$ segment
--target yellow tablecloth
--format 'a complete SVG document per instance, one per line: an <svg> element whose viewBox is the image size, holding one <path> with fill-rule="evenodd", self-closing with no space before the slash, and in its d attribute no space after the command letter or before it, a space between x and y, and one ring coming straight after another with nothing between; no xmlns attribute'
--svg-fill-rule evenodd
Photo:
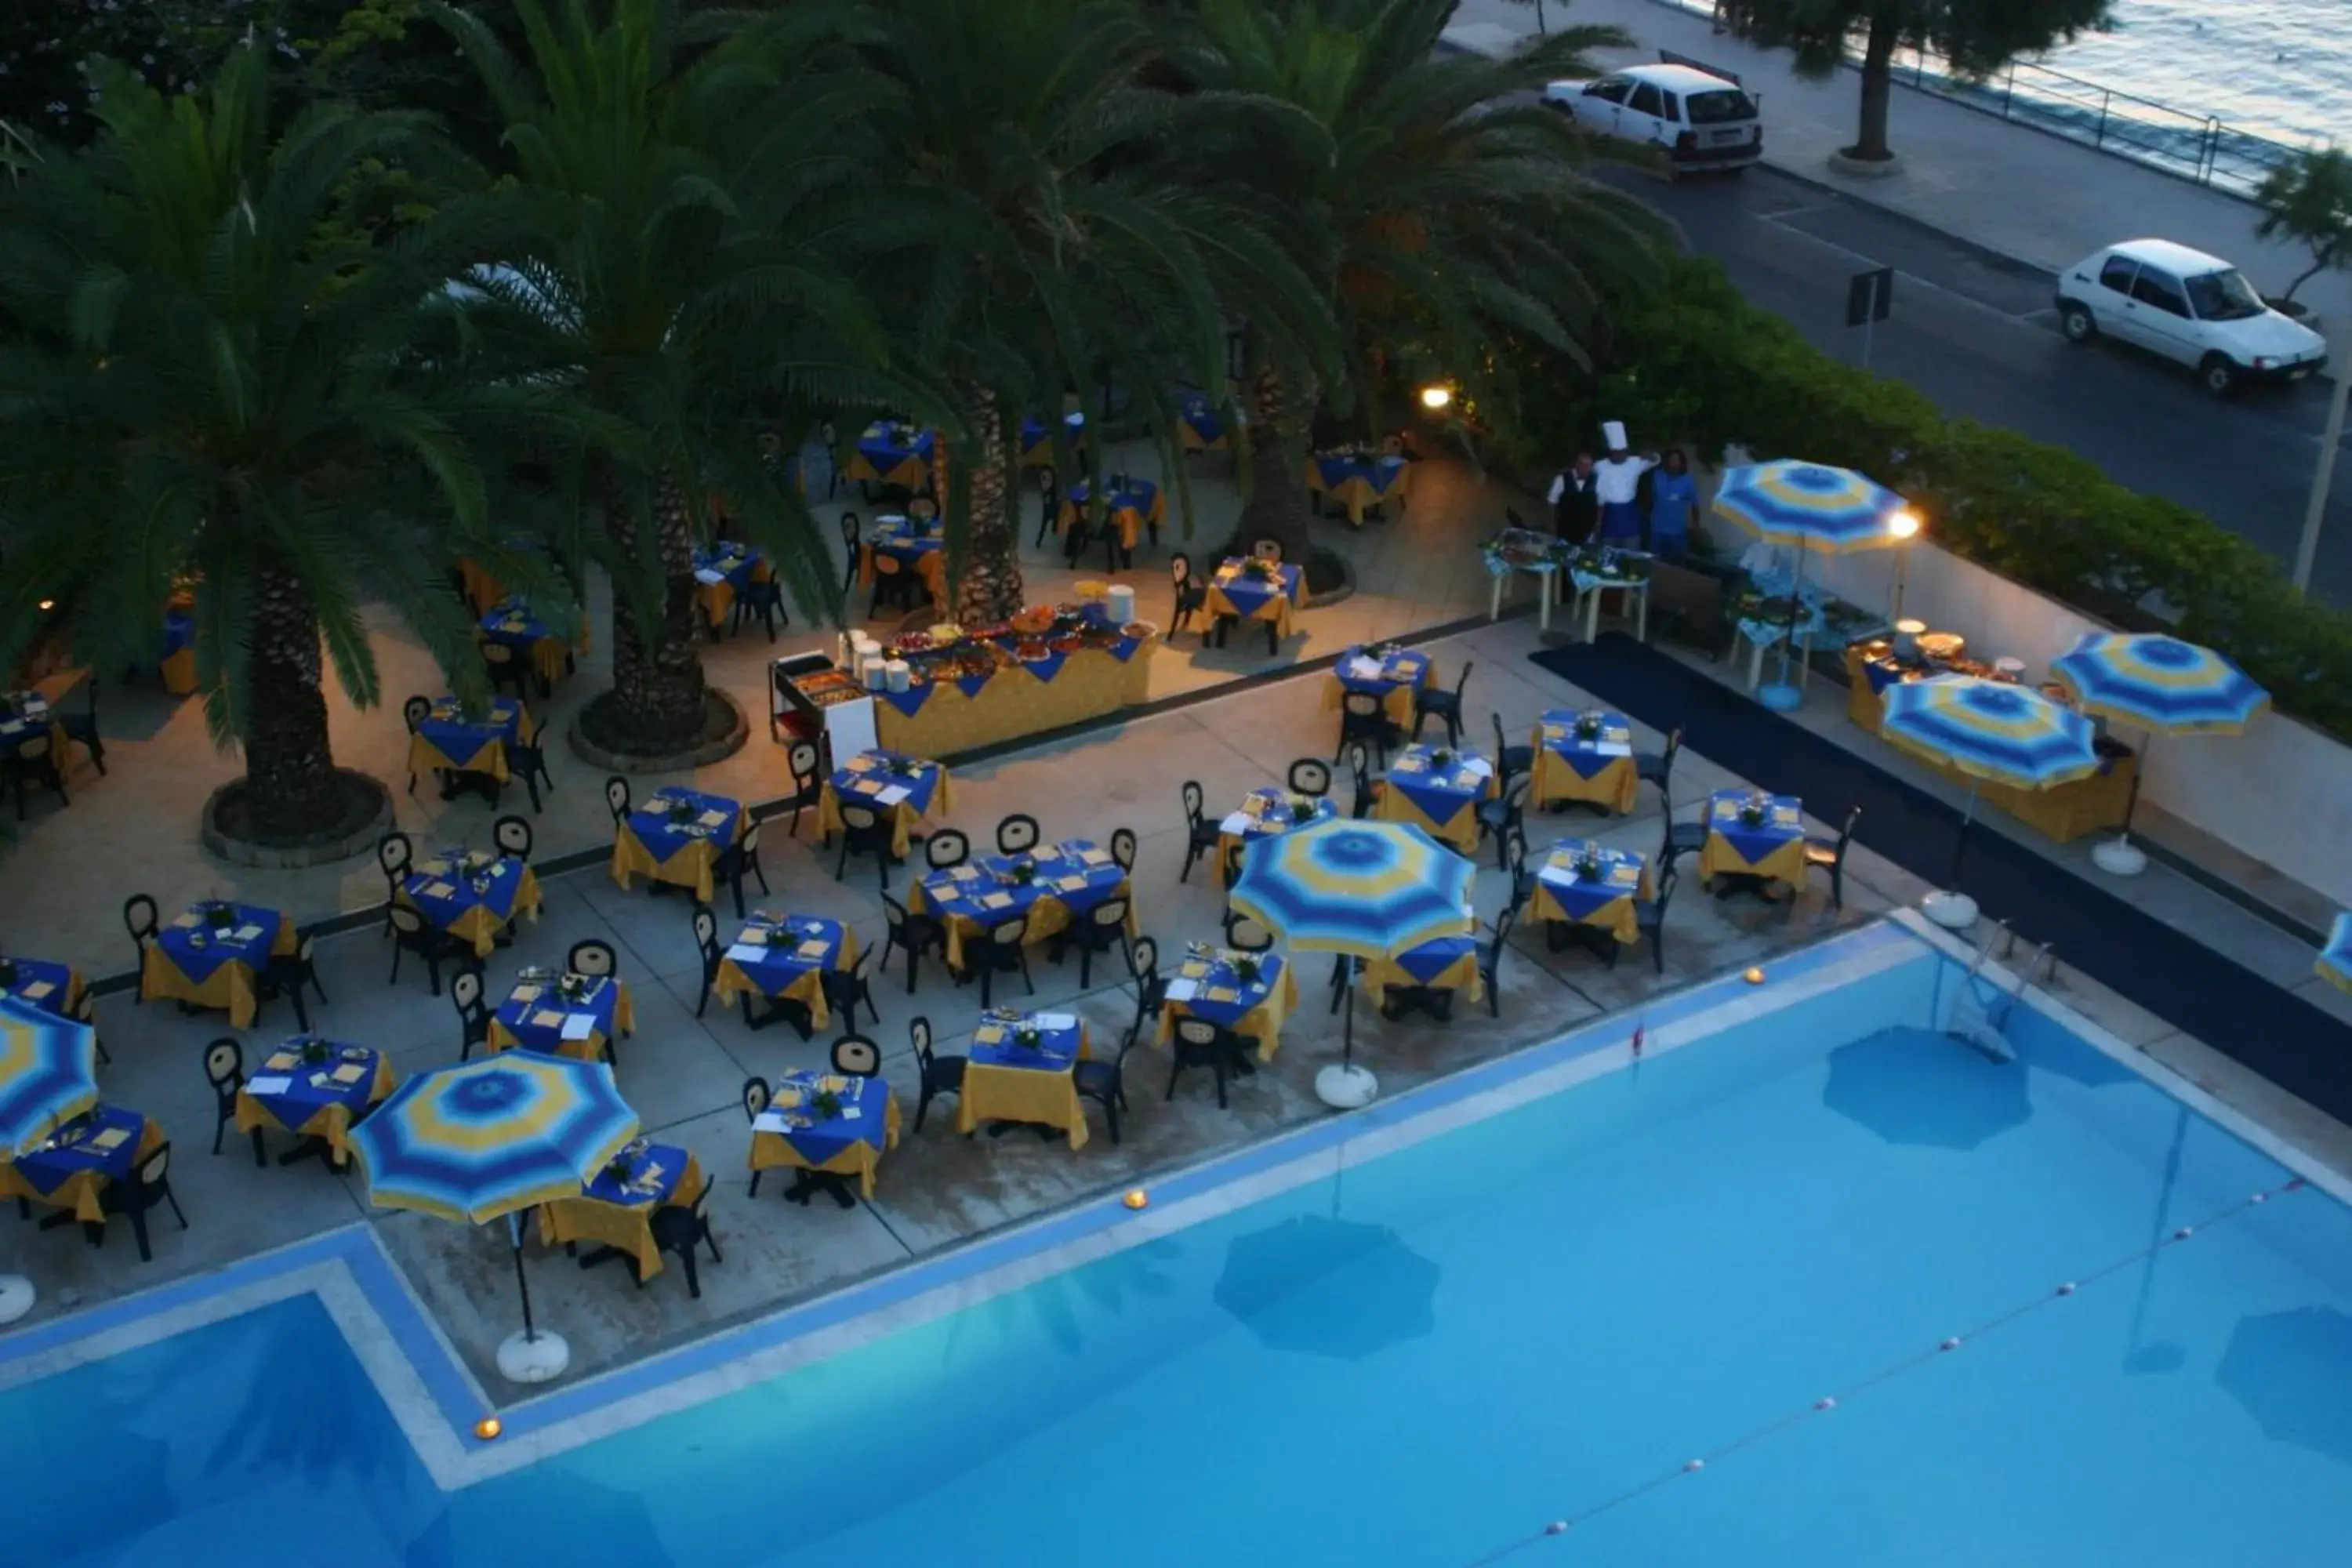
<svg viewBox="0 0 2352 1568"><path fill-rule="evenodd" d="M298 1136L313 1136L324 1139L330 1147L333 1165L341 1169L349 1160L348 1134L352 1119L350 1108L341 1103L324 1104L299 1126L287 1127L269 1106L240 1087L235 1099L235 1130L242 1135L257 1131L280 1130ZM366 1104L371 1108L383 1100L397 1085L397 1079L382 1053L377 1054ZM263 1072L302 1071L298 1055L285 1052L285 1066L275 1057L265 1062Z"/></svg>
<svg viewBox="0 0 2352 1568"><path fill-rule="evenodd" d="M1420 979L1391 960L1368 960L1362 967L1362 982L1368 995L1377 1003L1381 999L1386 986L1454 989L1473 1005L1485 999L1484 984L1474 946L1432 979Z"/></svg>
<svg viewBox="0 0 2352 1568"><path fill-rule="evenodd" d="M664 1263L651 1230L653 1216L663 1207L691 1207L709 1182L693 1155L688 1152L684 1172L668 1199L657 1203L619 1204L584 1195L541 1205L538 1211L539 1239L544 1247L583 1243L608 1246L633 1259L640 1283L651 1279L663 1270Z"/></svg>
<svg viewBox="0 0 2352 1568"><path fill-rule="evenodd" d="M1298 1004L1296 960L1285 963L1281 974L1265 1000L1230 1026L1232 1033L1256 1040L1259 1059L1270 1062L1277 1053L1280 1030ZM1193 1015L1190 1002L1171 999L1163 1003L1154 1042L1161 1048L1169 1048L1177 1019ZM1209 973L1209 965L1189 959L1176 971L1179 977L1196 980Z"/></svg>
<svg viewBox="0 0 2352 1568"><path fill-rule="evenodd" d="M453 757L420 732L411 736L407 767L412 774L428 775L440 771L486 773L503 786L511 780L503 736L490 736L473 752L463 758Z"/></svg>
<svg viewBox="0 0 2352 1568"><path fill-rule="evenodd" d="M555 1054L590 1062L604 1059L607 1038L603 1033L592 1031L587 1039L562 1041ZM615 976L612 982L616 990L614 1017L614 1026L625 1036L632 1034L635 1027L634 1001L625 983ZM495 1052L519 1047L520 1042L494 1013L488 1034L488 1048Z"/></svg>
<svg viewBox="0 0 2352 1568"><path fill-rule="evenodd" d="M935 604L948 605L947 565L946 552L943 549L929 551L912 559L911 567L922 579ZM870 589L878 571L887 575L911 569L908 562L885 552L877 552L870 542L861 542L859 548L860 583Z"/></svg>
<svg viewBox="0 0 2352 1568"><path fill-rule="evenodd" d="M1551 921L1587 925L1609 931L1620 944L1633 944L1640 939L1636 915L1636 896L1644 900L1654 896L1650 867L1643 865L1636 887L1613 899L1580 919L1570 915L1546 883L1538 879L1522 917L1531 921Z"/></svg>
<svg viewBox="0 0 2352 1568"><path fill-rule="evenodd" d="M697 580L696 601L707 625L723 629L735 604L737 591L731 580L722 578L719 583L707 583ZM764 559L751 567L750 581L756 584L768 581L772 575L772 568Z"/></svg>
<svg viewBox="0 0 2352 1568"><path fill-rule="evenodd" d="M1372 810L1377 819L1417 826L1443 843L1447 843L1475 859L1478 849L1477 800L1467 798L1446 823L1433 822L1402 788L1391 787L1381 790ZM1490 773L1485 779L1480 799L1493 797L1496 781Z"/></svg>
<svg viewBox="0 0 2352 1568"><path fill-rule="evenodd" d="M817 1173L857 1176L862 1196L871 1202L880 1155L869 1143L855 1141L823 1163L812 1164L781 1133L753 1131L748 1168L754 1172L774 1169L803 1169ZM900 1110L894 1096L885 1096L886 1148L895 1149L900 1135Z"/></svg>
<svg viewBox="0 0 2352 1568"><path fill-rule="evenodd" d="M929 462L919 454L912 454L900 459L887 471L877 470L873 461L862 448L853 448L848 462L842 470L844 477L851 480L900 487L909 489L920 489L928 480L929 469Z"/></svg>
<svg viewBox="0 0 2352 1568"><path fill-rule="evenodd" d="M98 1170L79 1171L47 1194L42 1194L18 1173L12 1163L0 1162L0 1201L19 1198L55 1208L72 1210L77 1219L86 1224L103 1224L106 1217L100 1197L111 1178ZM161 1123L151 1116L144 1119L131 1168L133 1172L166 1141Z"/></svg>
<svg viewBox="0 0 2352 1568"><path fill-rule="evenodd" d="M1801 886L1805 877L1804 841L1801 834L1780 844L1757 862L1748 862L1724 834L1710 827L1700 855L1699 870L1703 879L1728 872L1777 879Z"/></svg>
<svg viewBox="0 0 2352 1568"><path fill-rule="evenodd" d="M830 1013L822 984L823 971L812 968L800 973L780 992L768 993L732 959L722 956L712 986L712 995L723 1006L733 1006L739 997L748 995L798 1002L807 1006L813 1028L822 1030L830 1026ZM836 957L830 968L845 972L856 965L859 951L855 932L845 928Z"/></svg>
<svg viewBox="0 0 2352 1568"><path fill-rule="evenodd" d="M225 962L200 984L192 982L159 943L151 943L144 948L141 978L141 1000L173 1000L195 1006L226 1010L232 1026L240 1029L250 1026L256 1007L254 990L256 977L250 966L240 959ZM294 923L283 915L270 950L272 956L290 956L298 946Z"/></svg>
<svg viewBox="0 0 2352 1568"><path fill-rule="evenodd" d="M1296 606L1290 595L1280 593L1274 594L1252 614L1244 616L1224 592L1222 569L1211 574L1206 584L1205 608L1212 618L1222 616L1242 620L1272 621L1279 638L1287 639L1293 633ZM1304 593L1304 574L1302 570L1298 582L1298 591Z"/></svg>
<svg viewBox="0 0 2352 1568"><path fill-rule="evenodd" d="M927 811L918 811L909 800L889 807L894 827L893 853L904 859L910 852L912 827L928 817L943 817L952 813L951 784L948 771L942 766ZM827 838L845 830L839 796L829 776L821 787L817 821L820 837ZM860 802L876 810L885 809L867 802Z"/></svg>
<svg viewBox="0 0 2352 1568"><path fill-rule="evenodd" d="M167 693L177 696L188 695L195 691L197 677L195 655L193 647L180 649L164 657L161 662L160 670L163 682Z"/></svg>
<svg viewBox="0 0 2352 1568"><path fill-rule="evenodd" d="M1358 475L1349 475L1336 487L1327 489L1318 461L1311 454L1306 464L1305 478L1309 493L1321 493L1343 503L1351 526L1361 527L1366 510L1393 500L1402 504L1408 494L1414 466L1408 462L1401 468L1386 491L1376 490L1369 480Z"/></svg>
<svg viewBox="0 0 2352 1568"><path fill-rule="evenodd" d="M1124 662L1101 648L1082 648L1068 655L1051 680L1041 680L1023 668L1002 668L969 698L953 682L935 688L918 713L907 715L884 698L875 702L878 739L884 748L928 758L942 757L1095 718L1147 700L1150 660L1158 647L1157 637L1142 641Z"/></svg>
<svg viewBox="0 0 2352 1568"><path fill-rule="evenodd" d="M1433 661L1423 668L1421 682L1415 683L1399 683L1391 685L1382 697L1383 711L1391 722L1409 731L1412 723L1416 691L1424 687L1436 687L1439 683L1435 667ZM1339 711L1343 707L1347 688L1337 674L1327 676L1322 704L1324 711Z"/></svg>
<svg viewBox="0 0 2352 1568"><path fill-rule="evenodd" d="M1599 772L1588 779L1566 760L1545 745L1540 723L1532 734L1533 756L1530 792L1530 803L1540 805L1562 802L1594 802L1619 815L1630 814L1636 804L1639 781L1634 760L1631 755L1611 759Z"/></svg>
<svg viewBox="0 0 2352 1568"><path fill-rule="evenodd" d="M510 929L512 919L500 920L490 908L478 903L467 909L457 919L444 928L448 933L473 945L477 957L488 959L494 951L498 935ZM521 871L513 906L513 917L527 917L536 924L544 898L534 871L527 866ZM436 859L419 863L416 872L431 875L446 875L446 863ZM403 886L398 895L400 900L432 921L432 915L415 904Z"/></svg>
<svg viewBox="0 0 2352 1568"><path fill-rule="evenodd" d="M1074 1063L1089 1055L1085 1024L1080 1022L1078 1049L1071 1068L1060 1070L989 1066L976 1061L967 1062L959 1103L956 1130L969 1135L983 1121L1004 1121L1042 1124L1066 1130L1070 1150L1083 1149L1089 1135L1080 1099L1075 1088ZM989 1043L1003 1037L1002 1026L984 1023L973 1037L977 1042Z"/></svg>
<svg viewBox="0 0 2352 1568"><path fill-rule="evenodd" d="M683 844L667 861L656 861L625 818L617 827L609 868L614 881L627 889L632 876L641 874L654 880L692 889L698 901L710 903L714 891L713 867L721 848L717 838L698 838ZM738 819L728 844L739 843L750 821L748 812L739 808Z"/></svg>
<svg viewBox="0 0 2352 1568"><path fill-rule="evenodd" d="M1155 528L1164 524L1166 499L1164 490L1155 489L1148 512L1129 505L1116 506L1108 517L1119 529L1121 547L1131 552L1137 548L1142 531L1147 523ZM1057 531L1065 535L1081 514L1081 504L1074 500L1064 500L1057 519Z"/></svg>
<svg viewBox="0 0 2352 1568"><path fill-rule="evenodd" d="M477 617L486 616L491 608L503 602L507 595L504 585L487 570L469 558L461 557L457 564L465 596Z"/></svg>

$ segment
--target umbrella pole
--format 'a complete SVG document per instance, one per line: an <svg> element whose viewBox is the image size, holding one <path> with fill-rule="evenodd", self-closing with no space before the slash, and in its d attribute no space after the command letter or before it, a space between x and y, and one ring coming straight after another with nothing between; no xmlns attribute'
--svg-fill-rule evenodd
<svg viewBox="0 0 2352 1568"><path fill-rule="evenodd" d="M1370 1102L1377 1093L1377 1079L1372 1073L1352 1063L1352 1044L1356 960L1350 955L1342 955L1348 971L1343 1026L1343 1056L1341 1064L1326 1067L1318 1073L1315 1086L1318 1098L1336 1110L1358 1109Z"/></svg>
<svg viewBox="0 0 2352 1568"><path fill-rule="evenodd" d="M1761 705L1776 711L1791 711L1802 706L1802 694L1790 679L1790 665L1802 605L1801 591L1807 552L1801 546L1797 550L1790 593L1790 607L1784 635L1779 681L1767 686L1756 694Z"/></svg>
<svg viewBox="0 0 2352 1568"><path fill-rule="evenodd" d="M1974 900L1958 889L1963 868L1969 830L1980 785L1974 779L1956 838L1950 887L1929 893L1921 902L1921 912L1931 921L1952 931L1964 931L1975 924L1979 911Z"/></svg>
<svg viewBox="0 0 2352 1568"><path fill-rule="evenodd" d="M541 1384L561 1375L569 1365L569 1344L562 1334L551 1331L541 1333L535 1328L524 1258L521 1220L519 1213L509 1213L507 1219L523 1316L523 1330L506 1338L498 1348L496 1361L501 1374L513 1383Z"/></svg>
<svg viewBox="0 0 2352 1568"><path fill-rule="evenodd" d="M533 1322L519 1215L511 1212L508 1216L511 1252L516 1269L524 1326L523 1336L526 1342L535 1342L538 1338Z"/></svg>
<svg viewBox="0 0 2352 1568"><path fill-rule="evenodd" d="M2123 821L2116 837L2095 845L2092 855L2095 864L2114 876L2135 876L2146 870L2147 854L2130 842L2130 831L2137 800L2158 733L2151 729L2147 731L2133 775Z"/></svg>

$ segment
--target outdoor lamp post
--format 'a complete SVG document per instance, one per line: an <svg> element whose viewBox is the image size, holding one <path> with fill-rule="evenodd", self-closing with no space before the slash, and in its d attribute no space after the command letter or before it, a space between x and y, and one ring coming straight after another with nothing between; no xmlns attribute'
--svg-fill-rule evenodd
<svg viewBox="0 0 2352 1568"><path fill-rule="evenodd" d="M1432 384L1423 387L1419 394L1419 399L1423 408L1432 413L1442 413L1451 405L1454 396L1452 389L1442 384Z"/></svg>
<svg viewBox="0 0 2352 1568"><path fill-rule="evenodd" d="M2333 365L2334 384L2292 574L2293 587L2300 594L2308 590L2347 420L2347 398L2352 398L2352 328L2339 330ZM2347 285L2347 294L2352 294L2352 285Z"/></svg>
<svg viewBox="0 0 2352 1568"><path fill-rule="evenodd" d="M1889 624L1898 623L1902 619L1904 600L1907 579L1907 544L1922 531L1923 521L1913 512L1904 509L1894 513L1887 520L1888 532L1896 542L1894 586Z"/></svg>

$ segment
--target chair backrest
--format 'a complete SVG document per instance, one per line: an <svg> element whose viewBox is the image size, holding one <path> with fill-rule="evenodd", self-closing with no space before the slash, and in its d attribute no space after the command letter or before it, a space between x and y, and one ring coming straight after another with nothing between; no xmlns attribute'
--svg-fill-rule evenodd
<svg viewBox="0 0 2352 1568"><path fill-rule="evenodd" d="M623 822L631 814L632 805L630 784L625 776L616 774L608 776L604 785L604 792L610 812L616 824Z"/></svg>
<svg viewBox="0 0 2352 1568"><path fill-rule="evenodd" d="M1503 759L1508 749L1507 738L1498 711L1490 711L1490 718L1495 737L1496 764L1499 769L1503 764Z"/></svg>
<svg viewBox="0 0 2352 1568"><path fill-rule="evenodd" d="M1170 569L1172 586L1180 595L1192 580L1192 564L1186 552L1181 551L1172 552L1170 559Z"/></svg>
<svg viewBox="0 0 2352 1568"><path fill-rule="evenodd" d="M1185 780L1181 788L1181 795L1188 824L1196 825L1204 821L1204 790L1196 780Z"/></svg>
<svg viewBox="0 0 2352 1568"><path fill-rule="evenodd" d="M1359 718L1377 718L1384 711L1380 697L1369 692L1348 690L1342 696L1343 710L1347 714Z"/></svg>
<svg viewBox="0 0 2352 1568"><path fill-rule="evenodd" d="M243 1082L241 1046L234 1037L221 1037L209 1043L204 1052L204 1068L208 1080L216 1092L226 1094Z"/></svg>
<svg viewBox="0 0 2352 1568"><path fill-rule="evenodd" d="M1329 766L1318 758L1299 758L1291 763L1287 771L1287 784L1293 792L1320 798L1328 794L1331 782Z"/></svg>
<svg viewBox="0 0 2352 1568"><path fill-rule="evenodd" d="M530 824L520 816L505 815L497 818L493 826L493 839L501 856L527 861L531 856L534 836Z"/></svg>
<svg viewBox="0 0 2352 1568"><path fill-rule="evenodd" d="M1664 766L1670 769L1683 740L1684 732L1682 727L1677 726L1669 732L1663 754Z"/></svg>
<svg viewBox="0 0 2352 1568"><path fill-rule="evenodd" d="M1837 839L1837 848L1841 859L1853 838L1863 813L1863 808L1857 805L1851 808L1840 830Z"/></svg>
<svg viewBox="0 0 2352 1568"><path fill-rule="evenodd" d="M388 921L399 935L415 936L421 934L425 929L424 919L418 911L407 905L395 900L388 904Z"/></svg>
<svg viewBox="0 0 2352 1568"><path fill-rule="evenodd" d="M123 904L123 919L127 929L136 942L143 945L156 936L160 928L160 920L156 902L152 896L142 893L131 896Z"/></svg>
<svg viewBox="0 0 2352 1568"><path fill-rule="evenodd" d="M697 943L707 960L715 957L719 952L717 943L718 922L716 914L709 905L698 903L694 908L691 918L692 927Z"/></svg>
<svg viewBox="0 0 2352 1568"><path fill-rule="evenodd" d="M964 863L970 858L970 847L968 837L959 829L940 828L932 832L926 841L925 853L928 866L934 870L947 869Z"/></svg>
<svg viewBox="0 0 2352 1568"><path fill-rule="evenodd" d="M911 918L905 905L887 892L884 892L879 895L886 910L886 924L893 931L902 929Z"/></svg>
<svg viewBox="0 0 2352 1568"><path fill-rule="evenodd" d="M1526 874L1528 851L1524 828L1515 826L1507 831L1504 845L1505 866L1512 879L1515 902L1520 884Z"/></svg>
<svg viewBox="0 0 2352 1568"><path fill-rule="evenodd" d="M47 755L49 751L49 736L44 732L32 735L16 742L12 749L13 755L23 761L37 760Z"/></svg>
<svg viewBox="0 0 2352 1568"><path fill-rule="evenodd" d="M1115 898L1105 900L1092 909L1087 917L1091 923L1098 927L1117 928L1125 924L1129 916L1129 901L1123 898Z"/></svg>
<svg viewBox="0 0 2352 1568"><path fill-rule="evenodd" d="M1113 830L1110 839L1109 851L1115 863L1124 871L1132 872L1138 851L1138 837L1131 829L1121 826Z"/></svg>
<svg viewBox="0 0 2352 1568"><path fill-rule="evenodd" d="M1498 971L1501 952L1507 944L1511 931L1518 914L1518 906L1514 902L1506 902L1494 922L1494 956L1493 970Z"/></svg>
<svg viewBox="0 0 2352 1568"><path fill-rule="evenodd" d="M880 1051L876 1042L863 1036L848 1033L834 1042L831 1052L831 1065L836 1073L860 1077L876 1077L880 1071Z"/></svg>
<svg viewBox="0 0 2352 1568"><path fill-rule="evenodd" d="M571 973L591 977L611 976L615 973L617 966L616 953L611 944L600 939L587 939L573 944L567 956L566 968Z"/></svg>
<svg viewBox="0 0 2352 1568"><path fill-rule="evenodd" d="M1280 542L1271 538L1260 538L1252 542L1251 551L1253 556L1279 563L1284 559L1284 550Z"/></svg>
<svg viewBox="0 0 2352 1568"><path fill-rule="evenodd" d="M161 1186L167 1179L171 1145L167 1141L161 1144L139 1164L136 1174L139 1184L143 1189L150 1192Z"/></svg>
<svg viewBox="0 0 2352 1568"><path fill-rule="evenodd" d="M1532 787L1532 775L1521 775L1513 782L1506 795L1507 813L1515 817L1523 812Z"/></svg>
<svg viewBox="0 0 2352 1568"><path fill-rule="evenodd" d="M1024 813L1013 813L1004 816L996 828L996 840L1000 853L1006 855L1021 853L1034 848L1043 836L1035 817Z"/></svg>
<svg viewBox="0 0 2352 1568"><path fill-rule="evenodd" d="M1655 883L1655 895L1651 904L1658 919L1662 920L1667 904L1679 879L1679 866L1669 863L1659 875Z"/></svg>
<svg viewBox="0 0 2352 1568"><path fill-rule="evenodd" d="M1131 972L1139 984L1147 984L1157 977L1157 940L1147 934L1136 938L1130 947L1130 963Z"/></svg>
<svg viewBox="0 0 2352 1568"><path fill-rule="evenodd" d="M420 694L411 696L404 700L403 706L404 720L409 731L415 733L425 720L430 715L432 704L429 699Z"/></svg>
<svg viewBox="0 0 2352 1568"><path fill-rule="evenodd" d="M845 544L854 558L860 545L861 536L860 522L856 513L845 510L840 515L839 527Z"/></svg>
<svg viewBox="0 0 2352 1568"><path fill-rule="evenodd" d="M753 818L747 826L736 847L738 855L747 861L756 856L762 829L762 819Z"/></svg>
<svg viewBox="0 0 2352 1568"><path fill-rule="evenodd" d="M453 1005L460 1016L468 1015L481 1002L484 982L479 970L468 968L457 973L451 982L450 994Z"/></svg>
<svg viewBox="0 0 2352 1568"><path fill-rule="evenodd" d="M989 939L992 945L1003 952L1016 952L1026 941L1028 919L1025 915L1000 923L990 931Z"/></svg>
<svg viewBox="0 0 2352 1568"><path fill-rule="evenodd" d="M511 666L514 660L514 651L505 644L493 640L485 640L480 646L481 655L487 664L495 667Z"/></svg>
<svg viewBox="0 0 2352 1568"><path fill-rule="evenodd" d="M746 1079L740 1091L740 1100L748 1120L755 1120L766 1110L772 1098L770 1085L763 1077L752 1076Z"/></svg>
<svg viewBox="0 0 2352 1568"><path fill-rule="evenodd" d="M847 829L856 834L871 834L881 825L879 814L866 806L845 802L841 807L843 820Z"/></svg>
<svg viewBox="0 0 2352 1568"><path fill-rule="evenodd" d="M794 742L788 749L788 767L796 784L795 795L803 793L807 785L814 782L820 764L820 751L814 742L803 739Z"/></svg>
<svg viewBox="0 0 2352 1568"><path fill-rule="evenodd" d="M909 1038L919 1067L927 1071L932 1063L932 1029L927 1016L919 1016L910 1020L908 1026Z"/></svg>
<svg viewBox="0 0 2352 1568"><path fill-rule="evenodd" d="M907 503L907 513L911 521L927 522L938 514L937 502L926 495L917 495L909 498Z"/></svg>
<svg viewBox="0 0 2352 1568"><path fill-rule="evenodd" d="M314 966L317 935L315 931L302 933L299 938L293 959L296 965L305 971Z"/></svg>
<svg viewBox="0 0 2352 1568"><path fill-rule="evenodd" d="M385 833L379 841L376 853L380 866L388 879L396 880L406 873L413 863L413 842L404 831L393 830Z"/></svg>
<svg viewBox="0 0 2352 1568"><path fill-rule="evenodd" d="M1458 707L1471 672L1475 666L1475 660L1465 659L1457 679L1454 694Z"/></svg>
<svg viewBox="0 0 2352 1568"><path fill-rule="evenodd" d="M1221 1033L1217 1025L1195 1016L1187 1016L1177 1018L1174 1026L1174 1035L1182 1043L1198 1047L1213 1047L1217 1045Z"/></svg>
<svg viewBox="0 0 2352 1568"><path fill-rule="evenodd" d="M1036 488L1041 494L1050 497L1056 493L1056 475L1051 464L1039 465L1034 470L1034 477Z"/></svg>
<svg viewBox="0 0 2352 1568"><path fill-rule="evenodd" d="M1245 952L1262 952L1271 948L1276 941L1272 931L1254 917L1244 914L1234 914L1227 925L1226 942L1231 947Z"/></svg>

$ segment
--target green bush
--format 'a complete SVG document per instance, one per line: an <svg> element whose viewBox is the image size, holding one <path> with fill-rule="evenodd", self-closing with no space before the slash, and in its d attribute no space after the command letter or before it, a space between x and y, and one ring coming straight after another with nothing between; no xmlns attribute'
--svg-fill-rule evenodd
<svg viewBox="0 0 2352 1568"><path fill-rule="evenodd" d="M1912 499L1941 546L2109 623L2133 629L2167 628L2225 652L2271 691L2279 709L2352 740L2352 615L2298 596L2272 558L2192 510L2122 488L2084 458L2008 431L1945 417L1916 390L1828 358L1779 317L1748 305L1712 260L1677 259L1647 296L1623 303L1590 373L1516 346L1502 351L1499 455L1519 472L1547 472L1574 451L1591 448L1601 418L1624 418L1644 444L1669 432L1706 456L1735 443L1761 457L1800 457L1864 471Z"/></svg>

